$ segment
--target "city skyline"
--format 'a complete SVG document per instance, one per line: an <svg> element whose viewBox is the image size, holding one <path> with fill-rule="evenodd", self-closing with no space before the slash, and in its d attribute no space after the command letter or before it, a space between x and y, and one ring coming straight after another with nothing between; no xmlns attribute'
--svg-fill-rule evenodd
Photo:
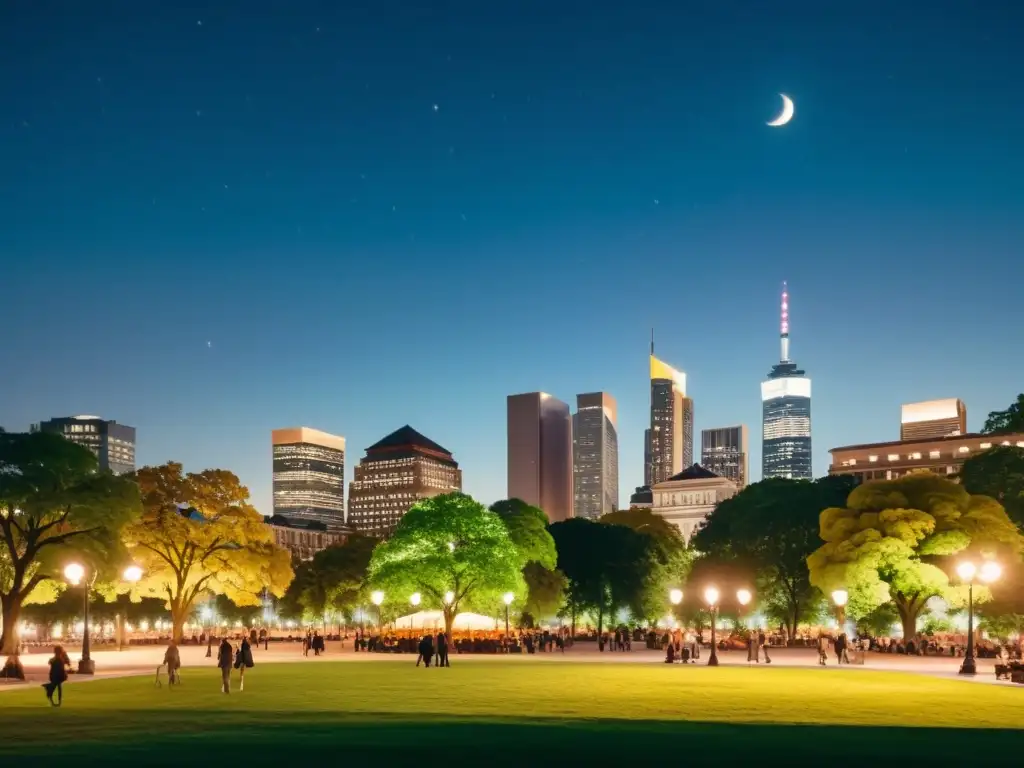
<svg viewBox="0 0 1024 768"><path fill-rule="evenodd" d="M13 72L0 133L5 172L0 185L0 242L10 294L2 309L0 426L19 431L55 415L94 413L137 428L136 465L180 461L192 472L217 466L238 473L262 513L273 510L266 434L283 424L306 424L364 447L406 422L455 452L467 492L487 503L506 496L505 398L511 392L610 392L618 403L621 505L643 480L643 431L649 424L649 382L644 374L650 327L658 328L658 354L685 370L696 407L694 432L727 424L750 424L750 481L761 479L759 383L777 352L776 288L785 279L794 293L795 355L814 379L813 468L824 474L832 447L897 439L901 404L957 396L969 406L969 432L1014 399L1024 380L1024 362L1005 350L1024 347L1024 310L1002 296L993 275L1015 274L1024 237L1024 158L1017 149L1024 113L1013 72L1020 9L992 8L982 25L971 8L899 3L859 15L810 1L749 8L742 26L726 6L678 4L651 14L601 0L590 5L585 23L568 7L546 8L542 25L524 23L522 9L491 5L413 13L411 4L350 10L298 1L284 15L259 2L203 15L189 9L124 6L111 24L88 3L61 7L57 25L51 3L15 3L0 26L0 59ZM795 99L797 115L783 128L768 128L783 91Z"/></svg>

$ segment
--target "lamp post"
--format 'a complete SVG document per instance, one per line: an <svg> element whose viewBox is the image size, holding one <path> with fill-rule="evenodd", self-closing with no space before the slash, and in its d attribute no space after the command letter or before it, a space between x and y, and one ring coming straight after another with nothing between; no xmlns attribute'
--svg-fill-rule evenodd
<svg viewBox="0 0 1024 768"><path fill-rule="evenodd" d="M509 635L509 607L514 599L514 594L511 592L506 592L503 596L503 601L505 605L505 633L506 639Z"/></svg>
<svg viewBox="0 0 1024 768"><path fill-rule="evenodd" d="M719 591L714 587L705 588L704 597L710 608L711 614L711 653L708 660L708 666L719 666L719 661L717 655L716 626L717 606L719 598Z"/></svg>
<svg viewBox="0 0 1024 768"><path fill-rule="evenodd" d="M382 637L382 617L381 606L384 600L384 593L378 590L373 592L371 595L371 602L377 607L378 619L378 634Z"/></svg>
<svg viewBox="0 0 1024 768"><path fill-rule="evenodd" d="M125 569L122 576L124 581L132 584L136 583L142 578L143 572L139 566L135 565L131 565ZM118 650L122 652L125 644L125 618L124 614L119 612L117 618Z"/></svg>
<svg viewBox="0 0 1024 768"><path fill-rule="evenodd" d="M836 607L836 614L839 631L843 633L845 622L845 606L847 605L849 596L847 591L843 589L836 589L831 594L832 600Z"/></svg>
<svg viewBox="0 0 1024 768"><path fill-rule="evenodd" d="M958 565L957 572L961 580L967 583L969 588L968 640L966 652L959 673L965 675L976 675L976 664L974 653L973 604L973 586L976 575L980 575L982 581L990 583L998 579L1001 573L1001 567L993 561L983 562L980 572L972 561L965 561Z"/></svg>
<svg viewBox="0 0 1024 768"><path fill-rule="evenodd" d="M208 641L206 653L206 658L212 658L212 625L211 620L213 616L213 611L208 604L201 609L201 616L204 621L206 627L207 641Z"/></svg>
<svg viewBox="0 0 1024 768"><path fill-rule="evenodd" d="M90 675L94 673L94 665L90 653L90 634L89 597L91 581L86 579L86 568L78 563L69 563L64 570L64 576L72 586L84 585L84 607L82 652L77 671L80 674Z"/></svg>

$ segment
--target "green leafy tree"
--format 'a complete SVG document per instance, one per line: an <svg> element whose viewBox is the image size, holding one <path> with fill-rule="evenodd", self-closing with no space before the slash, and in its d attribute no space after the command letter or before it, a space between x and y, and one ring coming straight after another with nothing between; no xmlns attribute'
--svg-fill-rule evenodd
<svg viewBox="0 0 1024 768"><path fill-rule="evenodd" d="M1015 402L1003 411L994 411L989 413L983 428L982 433L997 435L1001 434L1024 433L1024 394L1019 394Z"/></svg>
<svg viewBox="0 0 1024 768"><path fill-rule="evenodd" d="M328 612L350 613L360 602L371 559L377 540L363 535L352 535L344 543L329 547L316 553L303 572L298 599L306 614L326 623Z"/></svg>
<svg viewBox="0 0 1024 768"><path fill-rule="evenodd" d="M825 543L808 558L811 583L827 594L833 589L844 588L849 592L848 614L856 618L891 600L899 614L905 638L912 637L928 599L940 595L953 598L949 577L943 567L944 559L970 548L979 552L1008 551L1018 554L1021 549L1021 535L998 502L985 496L973 496L956 482L923 472L894 480L865 483L851 492L845 506L826 509L820 515L820 534Z"/></svg>
<svg viewBox="0 0 1024 768"><path fill-rule="evenodd" d="M412 593L421 593L425 604L442 610L447 631L450 636L453 619L461 610L497 613L503 592L526 593L522 575L522 557L501 518L467 495L460 493L448 493L419 501L402 517L391 538L379 544L373 552L369 570L370 588L383 590L386 599L397 600L404 605ZM451 600L444 599L450 591Z"/></svg>
<svg viewBox="0 0 1024 768"><path fill-rule="evenodd" d="M82 561L99 579L108 578L124 561L125 554L120 542L120 531L140 514L139 490L132 480L97 470L97 458L87 449L57 435L46 433L4 433L0 435L0 602L3 626L0 651L10 653L18 646L17 628L22 606L27 602L49 602L58 595L64 565L72 558Z"/></svg>
<svg viewBox="0 0 1024 768"><path fill-rule="evenodd" d="M695 536L693 542L694 548L722 561L741 562L753 570L759 600L773 618L778 618L787 628L790 637L794 637L799 624L818 612L822 598L811 582L806 558L820 546L819 517L823 509L842 505L855 484L852 477L830 476L814 481L775 478L751 484L735 496L719 504Z"/></svg>
<svg viewBox="0 0 1024 768"><path fill-rule="evenodd" d="M678 528L648 508L633 508L605 514L598 521L604 524L624 526L647 538L650 561L647 565L643 590L636 603L636 616L652 622L664 614L667 594L672 589L685 583L693 562L693 551L688 548Z"/></svg>
<svg viewBox="0 0 1024 768"><path fill-rule="evenodd" d="M143 570L143 579L131 590L134 595L157 596L164 598L171 613L174 639L181 641L184 624L198 598L205 594L223 594L238 606L260 605L264 588L277 597L284 593L293 575L288 551L274 545L272 533L260 514L250 505L248 491L233 473L223 470L208 470L198 473L185 473L181 465L173 462L161 466L141 468L135 475L142 494L143 513L139 521L125 528L125 539L134 560Z"/></svg>
<svg viewBox="0 0 1024 768"><path fill-rule="evenodd" d="M959 473L959 479L968 493L988 496L995 499L1001 503L1010 517L1020 528L1024 529L1024 448L1013 446L998 446L970 458L964 463Z"/></svg>
<svg viewBox="0 0 1024 768"><path fill-rule="evenodd" d="M554 615L559 610L564 593L565 577L556 570L557 554L554 540L549 532L547 515L539 508L528 504L519 499L514 498L496 502L489 508L504 522L510 537L518 552L526 591L525 600L519 595L520 612L529 614L533 618Z"/></svg>
<svg viewBox="0 0 1024 768"><path fill-rule="evenodd" d="M567 580L567 607L572 618L573 632L578 614L592 611L596 618L599 636L603 632L605 620L611 618L619 608L629 608L639 615L642 610L645 583L649 576L654 558L652 538L625 526L603 524L580 518L574 518L550 525L558 553L558 569L563 572Z"/></svg>

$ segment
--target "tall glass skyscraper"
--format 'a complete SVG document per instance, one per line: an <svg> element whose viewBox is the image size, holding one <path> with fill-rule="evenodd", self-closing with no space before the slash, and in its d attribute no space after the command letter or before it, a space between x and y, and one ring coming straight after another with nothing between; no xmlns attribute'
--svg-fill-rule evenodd
<svg viewBox="0 0 1024 768"><path fill-rule="evenodd" d="M306 427L272 430L273 503L274 515L301 520L319 521L329 527L342 526L345 522L344 480L345 438Z"/></svg>
<svg viewBox="0 0 1024 768"><path fill-rule="evenodd" d="M694 414L693 401L685 395L686 375L654 356L652 341L650 360L651 401L650 406L650 427L645 433L645 485L652 486L668 479L693 463L693 436Z"/></svg>
<svg viewBox="0 0 1024 768"><path fill-rule="evenodd" d="M574 415L572 428L573 448L574 516L594 519L618 509L618 456L617 433L617 403L609 393L597 392L577 395L577 411Z"/></svg>
<svg viewBox="0 0 1024 768"><path fill-rule="evenodd" d="M784 282L782 291L780 332L781 360L771 370L766 381L761 384L761 391L763 415L762 478L812 479L811 402L811 379L789 358L789 299L788 290Z"/></svg>

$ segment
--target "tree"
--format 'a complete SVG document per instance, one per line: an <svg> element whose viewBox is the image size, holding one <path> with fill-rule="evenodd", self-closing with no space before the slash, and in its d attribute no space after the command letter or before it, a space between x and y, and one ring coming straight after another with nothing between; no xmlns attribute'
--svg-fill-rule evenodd
<svg viewBox="0 0 1024 768"><path fill-rule="evenodd" d="M1024 432L1024 394L1019 394L1015 402L1010 405L1006 410L990 412L982 430L984 434L998 435Z"/></svg>
<svg viewBox="0 0 1024 768"><path fill-rule="evenodd" d="M1024 448L1013 446L998 446L965 460L958 477L968 493L988 496L997 500L1003 505L1008 515L1020 528L1024 529Z"/></svg>
<svg viewBox="0 0 1024 768"><path fill-rule="evenodd" d="M521 571L522 559L501 518L467 495L455 492L419 501L402 517L391 538L376 546L370 563L369 581L372 586L404 604L413 593L421 593L426 603L442 609L447 634L451 634L452 623L460 608L489 612L498 610L503 592L525 593Z"/></svg>
<svg viewBox="0 0 1024 768"><path fill-rule="evenodd" d="M573 632L577 615L585 611L592 611L596 614L599 639L603 630L605 617L613 616L618 608L629 607L639 616L645 586L654 557L654 544L652 538L625 526L598 523L582 518L573 518L549 526L558 551L558 569L564 573L567 580L567 606L572 616Z"/></svg>
<svg viewBox="0 0 1024 768"><path fill-rule="evenodd" d="M821 600L810 579L807 558L820 546L819 517L823 509L842 505L856 484L852 477L830 476L813 481L776 478L754 483L717 506L693 540L694 548L720 560L743 562L755 572L759 600L774 617L780 618L787 628L790 638L795 637L798 624L817 611Z"/></svg>
<svg viewBox="0 0 1024 768"><path fill-rule="evenodd" d="M632 508L628 510L619 510L602 516L598 521L604 524L625 526L648 539L651 558L644 581L644 587L636 605L637 617L652 620L663 615L669 590L684 585L694 560L693 551L688 548L678 528L648 508Z"/></svg>
<svg viewBox="0 0 1024 768"><path fill-rule="evenodd" d="M561 607L565 586L565 576L556 570L557 554L554 540L549 532L547 515L539 508L528 504L519 499L514 498L493 503L490 508L504 523L511 539L518 552L526 591L525 600L520 596L521 613L529 614L533 618L554 615Z"/></svg>
<svg viewBox="0 0 1024 768"><path fill-rule="evenodd" d="M248 502L249 492L233 473L223 470L207 470L197 473L184 473L182 464L173 463L139 469L135 476L142 494L143 513L140 519L125 530L125 539L134 560L143 570L143 578L133 589L133 594L164 597L171 613L174 639L180 642L184 624L197 598L204 594L223 594L238 606L259 605L264 588L276 596L283 594L293 576L288 552L274 545L272 534L262 517Z"/></svg>
<svg viewBox="0 0 1024 768"><path fill-rule="evenodd" d="M363 535L352 535L344 543L326 548L316 553L303 572L297 600L306 613L323 621L325 625L328 611L349 611L355 607L359 600L377 540Z"/></svg>
<svg viewBox="0 0 1024 768"><path fill-rule="evenodd" d="M71 557L82 560L98 578L110 577L110 571L123 563L120 535L121 529L140 514L139 489L130 479L99 471L96 458L88 449L51 433L4 433L0 435L0 597L3 627L0 651L10 653L18 646L17 629L21 608L26 601L46 602L57 597L56 581L62 579L62 568Z"/></svg>
<svg viewBox="0 0 1024 768"><path fill-rule="evenodd" d="M845 506L826 509L820 514L820 534L825 543L808 557L811 583L827 594L833 589L844 588L849 592L848 611L852 617L863 616L889 600L896 606L906 639L915 635L918 618L930 597L950 594L950 578L942 566L947 558L970 548L979 553L1010 550L1016 557L1022 546L1022 537L999 503L985 496L973 496L956 482L923 472L890 481L868 482L851 491Z"/></svg>

